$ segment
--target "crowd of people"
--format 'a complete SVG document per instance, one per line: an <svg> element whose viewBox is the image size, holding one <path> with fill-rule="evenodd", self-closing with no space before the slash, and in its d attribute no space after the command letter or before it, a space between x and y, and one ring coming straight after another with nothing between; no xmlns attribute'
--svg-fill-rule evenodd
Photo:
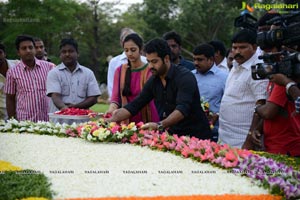
<svg viewBox="0 0 300 200"><path fill-rule="evenodd" d="M14 118L21 121L28 120L35 122L42 121L49 121L48 113L63 109L69 107L81 108L86 109L93 105L97 102L97 97L101 94L94 73L88 68L83 66L78 63L78 47L77 42L73 39L66 38L61 40L60 47L60 58L62 63L56 66L52 63L48 61L45 55L45 48L41 39L36 39L27 35L21 35L16 38L16 49L20 60L15 61L7 60L4 45L0 45L0 52L1 76L2 83L1 92L3 104L1 104L1 119L5 119Z"/></svg>
<svg viewBox="0 0 300 200"><path fill-rule="evenodd" d="M181 55L182 43L180 35L176 31L171 31L149 41L144 46L142 37L130 28L122 28L120 36L120 42L123 52L110 60L108 68L107 82L110 104L107 112L112 116L106 121L111 122L144 122L142 128L169 132L170 134L185 135L202 139L206 139L240 148L266 151L271 153L295 156L300 156L300 75L289 76L279 73L269 74L267 79L253 80L252 67L263 62L258 57L265 53L279 52L282 47L277 45L260 48L257 44L257 34L253 30L245 28L239 30L232 36L230 48L226 48L222 41L214 40L197 45L192 52L193 61L186 59ZM48 114L70 107L87 109L97 102L97 97L101 95L95 76L91 70L79 64L78 59L79 55L77 42L71 38L62 39L59 46L61 63L56 66L47 59L45 48L42 40L21 34L16 40L16 48L20 61L7 60L4 45L0 45L0 84L1 89L0 98L0 119L14 118L18 120L49 121ZM274 28L266 23L269 19L279 15L269 12L258 20L258 31L267 31ZM209 105L209 112L204 112L201 101L207 101Z"/></svg>

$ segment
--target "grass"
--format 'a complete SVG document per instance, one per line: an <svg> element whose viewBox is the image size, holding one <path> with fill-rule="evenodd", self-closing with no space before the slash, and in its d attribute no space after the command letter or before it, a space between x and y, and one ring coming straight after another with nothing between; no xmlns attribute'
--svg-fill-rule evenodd
<svg viewBox="0 0 300 200"><path fill-rule="evenodd" d="M0 176L0 189L1 187L0 195L0 199L11 200L19 199L29 197L34 197L35 199L38 197L43 197L47 199L52 199L54 194L51 188L51 183L45 175L41 173L32 173L32 170L25 170L21 171L9 171L3 172Z"/></svg>
<svg viewBox="0 0 300 200"><path fill-rule="evenodd" d="M109 106L109 104L98 103L96 104L90 108L92 110L99 113L104 113L108 110Z"/></svg>

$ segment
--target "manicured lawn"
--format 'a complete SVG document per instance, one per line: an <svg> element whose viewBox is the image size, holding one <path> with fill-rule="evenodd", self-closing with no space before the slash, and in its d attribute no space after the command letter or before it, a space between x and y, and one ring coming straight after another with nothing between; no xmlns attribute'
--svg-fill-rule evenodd
<svg viewBox="0 0 300 200"><path fill-rule="evenodd" d="M106 112L109 106L109 104L102 104L98 103L96 104L90 108L92 110L99 113L105 113L105 110Z"/></svg>

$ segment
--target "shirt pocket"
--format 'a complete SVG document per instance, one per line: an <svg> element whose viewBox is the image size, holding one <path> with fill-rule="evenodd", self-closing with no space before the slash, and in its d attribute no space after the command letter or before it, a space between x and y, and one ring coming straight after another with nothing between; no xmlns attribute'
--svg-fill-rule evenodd
<svg viewBox="0 0 300 200"><path fill-rule="evenodd" d="M79 81L77 93L78 96L82 98L86 98L87 94L87 87L88 89L87 85L87 83L86 85L83 81Z"/></svg>
<svg viewBox="0 0 300 200"><path fill-rule="evenodd" d="M66 82L63 81L61 85L61 92L62 94L60 95L65 96L69 96L70 94L70 85Z"/></svg>
<svg viewBox="0 0 300 200"><path fill-rule="evenodd" d="M45 80L46 78L42 75L38 76L34 76L32 77L32 81L33 85L32 85L34 88L34 90L42 91L46 91L46 84Z"/></svg>

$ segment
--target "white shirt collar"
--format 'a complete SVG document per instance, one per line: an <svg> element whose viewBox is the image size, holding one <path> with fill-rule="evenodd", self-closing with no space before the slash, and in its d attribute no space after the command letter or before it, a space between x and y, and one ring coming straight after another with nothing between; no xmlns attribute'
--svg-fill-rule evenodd
<svg viewBox="0 0 300 200"><path fill-rule="evenodd" d="M127 57L124 51L123 51L121 55L120 56L120 60L128 59L127 58Z"/></svg>
<svg viewBox="0 0 300 200"><path fill-rule="evenodd" d="M244 68L248 70L251 70L251 66L257 63L259 63L260 60L258 58L258 54L259 53L255 52L250 59L249 59L245 62L240 65L241 64L238 64L234 59L233 63L233 67L236 68L240 67Z"/></svg>

